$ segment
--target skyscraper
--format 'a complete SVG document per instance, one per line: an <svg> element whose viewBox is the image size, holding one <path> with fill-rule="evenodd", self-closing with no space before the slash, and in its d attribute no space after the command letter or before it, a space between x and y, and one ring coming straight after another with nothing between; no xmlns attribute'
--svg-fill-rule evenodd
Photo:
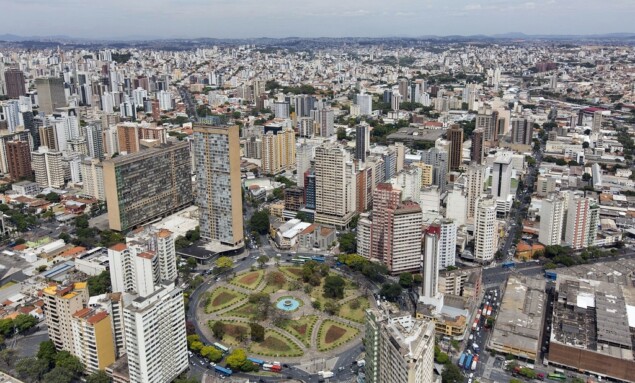
<svg viewBox="0 0 635 383"><path fill-rule="evenodd" d="M533 130L532 126L528 120L524 118L515 118L511 120L512 130L512 144L531 145L532 143Z"/></svg>
<svg viewBox="0 0 635 383"><path fill-rule="evenodd" d="M10 100L2 103L2 108L4 111L5 119L7 122L9 132L15 132L20 123L21 116L20 112L19 101L17 100Z"/></svg>
<svg viewBox="0 0 635 383"><path fill-rule="evenodd" d="M30 148L29 142L25 141L10 141L6 143L6 152L9 172L12 180L16 181L21 179L30 178L32 175Z"/></svg>
<svg viewBox="0 0 635 383"><path fill-rule="evenodd" d="M563 196L559 193L552 193L542 201L542 205L540 211L540 219L539 242L546 246L560 245L562 241L562 235L564 224L565 213L567 210L566 202Z"/></svg>
<svg viewBox="0 0 635 383"><path fill-rule="evenodd" d="M296 144L294 131L289 129L275 133L271 131L262 136L261 143L262 147L261 152L261 165L262 171L266 174L270 174L274 175L286 170L295 170L296 164Z"/></svg>
<svg viewBox="0 0 635 383"><path fill-rule="evenodd" d="M64 107L67 105L64 87L64 82L61 78L55 77L47 77L45 78L39 78L35 80L36 89L37 89L40 111L50 115L58 108Z"/></svg>
<svg viewBox="0 0 635 383"><path fill-rule="evenodd" d="M199 217L201 237L210 241L218 241L222 244L233 246L243 245L243 220L241 186L239 129L238 125L230 126L216 126L200 124L194 124L194 147L198 192L196 202L199 208Z"/></svg>
<svg viewBox="0 0 635 383"><path fill-rule="evenodd" d="M467 178L467 212L466 219L474 219L476 212L477 200L483 195L485 166L473 164L468 167Z"/></svg>
<svg viewBox="0 0 635 383"><path fill-rule="evenodd" d="M65 182L64 175L64 171L62 165L62 153L58 151L51 151L47 146L40 146L38 150L31 153L31 165L35 175L35 180L41 188L63 188Z"/></svg>
<svg viewBox="0 0 635 383"><path fill-rule="evenodd" d="M26 95L25 79L22 71L18 69L14 68L10 68L4 72L4 76L6 89L6 94L8 98L12 99L16 99L22 96Z"/></svg>
<svg viewBox="0 0 635 383"><path fill-rule="evenodd" d="M449 170L458 170L461 166L462 162L463 142L463 130L457 123L447 130L447 138L450 142L448 157L449 157Z"/></svg>
<svg viewBox="0 0 635 383"><path fill-rule="evenodd" d="M309 117L312 110L315 109L315 98L311 95L299 95L295 97L294 102L295 112L297 117Z"/></svg>
<svg viewBox="0 0 635 383"><path fill-rule="evenodd" d="M471 150L471 162L478 164L483 164L484 148L484 133L483 129L475 129L472 134L472 140L471 138L472 143Z"/></svg>
<svg viewBox="0 0 635 383"><path fill-rule="evenodd" d="M446 178L448 167L448 153L435 147L428 150L422 152L421 161L426 164L434 166L433 180L434 184L438 186L440 193L444 193L446 189L447 185Z"/></svg>
<svg viewBox="0 0 635 383"><path fill-rule="evenodd" d="M593 198L585 197L583 193L576 191L569 191L568 204L566 215L566 220L565 243L575 249L585 248L595 245L597 233L597 227L599 223L599 207Z"/></svg>
<svg viewBox="0 0 635 383"><path fill-rule="evenodd" d="M356 194L356 184L355 169L347 151L341 145L334 143L325 143L315 149L315 161L316 213L315 222L329 224L339 227L343 227L348 225L354 214L356 206L355 200Z"/></svg>
<svg viewBox="0 0 635 383"><path fill-rule="evenodd" d="M319 133L321 137L331 137L334 133L334 111L329 108L322 108L317 112L318 119L317 119L319 127Z"/></svg>
<svg viewBox="0 0 635 383"><path fill-rule="evenodd" d="M512 163L512 157L507 155L501 155L503 156L498 156L494 162L492 172L492 186L491 193L496 202L498 215L504 215L510 211L512 203L513 197L511 193Z"/></svg>
<svg viewBox="0 0 635 383"><path fill-rule="evenodd" d="M170 214L192 203L193 198L191 178L191 164L189 144L185 142L177 142L143 150L137 153L119 156L103 162L104 180L106 186L106 198L108 209L108 218L110 229L118 231L126 231L162 216Z"/></svg>
<svg viewBox="0 0 635 383"><path fill-rule="evenodd" d="M495 201L491 199L480 198L477 203L475 218L475 235L474 254L476 261L484 263L491 262L494 258L497 247L498 231L496 217L496 208Z"/></svg>
<svg viewBox="0 0 635 383"><path fill-rule="evenodd" d="M440 227L435 225L428 227L425 232L423 241L422 264L422 270L423 282L421 288L421 296L424 300L429 302L437 297L438 293L439 252L439 247Z"/></svg>
<svg viewBox="0 0 635 383"><path fill-rule="evenodd" d="M356 126L356 137L355 158L360 161L364 162L369 153L370 145L370 126L364 123L363 123Z"/></svg>
<svg viewBox="0 0 635 383"><path fill-rule="evenodd" d="M443 219L438 224L440 228L438 248L439 269L445 269L450 266L455 266L456 246L457 227L453 220L449 219Z"/></svg>
<svg viewBox="0 0 635 383"><path fill-rule="evenodd" d="M365 368L365 382L370 383L434 383L434 354L435 332L434 322L423 319L414 318L408 314L403 314L392 316L381 309L368 309L366 315L366 328L365 343L366 347Z"/></svg>
<svg viewBox="0 0 635 383"><path fill-rule="evenodd" d="M409 84L409 80L405 78L402 78L398 80L398 90L401 97L402 102L408 100Z"/></svg>

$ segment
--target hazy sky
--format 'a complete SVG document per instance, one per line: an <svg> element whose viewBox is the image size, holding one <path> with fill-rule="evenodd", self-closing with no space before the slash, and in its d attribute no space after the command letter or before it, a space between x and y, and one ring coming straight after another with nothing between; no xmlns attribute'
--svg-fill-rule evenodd
<svg viewBox="0 0 635 383"><path fill-rule="evenodd" d="M221 38L268 37L409 36L464 34L492 34L510 32L521 32L529 34L586 34L620 32L635 32L635 0L368 0L95 0L0 0L0 34L7 33L22 35L63 35L92 38L116 38L132 36L163 37L217 37Z"/></svg>

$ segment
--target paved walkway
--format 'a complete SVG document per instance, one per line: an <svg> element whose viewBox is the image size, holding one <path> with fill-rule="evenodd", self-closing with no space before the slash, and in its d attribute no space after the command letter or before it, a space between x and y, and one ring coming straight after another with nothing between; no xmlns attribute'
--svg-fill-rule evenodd
<svg viewBox="0 0 635 383"><path fill-rule="evenodd" d="M314 309L311 304L311 297L302 291L292 291L280 290L270 295L273 306L281 297L290 296L302 301L302 305L297 310L289 313L292 319L296 319L306 315L316 315L318 319L313 328L310 339L310 347L305 346L303 342L287 331L279 327L273 325L270 319L258 322L266 328L270 328L289 338L305 354L301 357L285 358L289 363L297 363L305 361L313 362L317 358L326 359L335 358L343 351L357 346L364 331L364 325L335 315L331 316L321 311ZM337 348L324 352L317 351L319 329L325 320L331 320L342 323L360 331L356 338ZM223 320L234 321L247 324L252 321L248 318L225 315L246 303L248 299L243 299L216 312L210 313L205 313L205 300L201 299L196 308L200 331L204 333L207 339L215 339L208 325L209 321ZM209 291L222 287L248 295L262 291L267 285L264 277L257 287L252 290L223 281L216 282ZM360 297L362 293L357 293L337 301L340 306ZM264 268L265 272L276 270L275 265ZM286 272L285 277L289 278Z"/></svg>

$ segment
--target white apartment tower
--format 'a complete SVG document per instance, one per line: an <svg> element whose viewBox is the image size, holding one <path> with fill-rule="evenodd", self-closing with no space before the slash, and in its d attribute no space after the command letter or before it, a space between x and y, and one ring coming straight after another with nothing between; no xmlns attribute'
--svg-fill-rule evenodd
<svg viewBox="0 0 635 383"><path fill-rule="evenodd" d="M439 269L444 269L450 266L455 266L456 244L457 226L453 220L445 219L440 221L439 225L440 227L440 234L438 247L439 261L438 259Z"/></svg>
<svg viewBox="0 0 635 383"><path fill-rule="evenodd" d="M316 213L315 222L329 224L339 227L347 226L355 213L356 181L354 167L349 154L341 145L334 143L325 143L315 149L316 205Z"/></svg>
<svg viewBox="0 0 635 383"><path fill-rule="evenodd" d="M491 262L494 258L497 247L497 241L498 237L496 215L496 205L493 199L482 198L478 200L475 215L475 235L474 256L477 261L483 263Z"/></svg>
<svg viewBox="0 0 635 383"><path fill-rule="evenodd" d="M477 201L483 195L485 166L481 165L473 164L468 167L467 176L467 219L472 221L475 216Z"/></svg>
<svg viewBox="0 0 635 383"><path fill-rule="evenodd" d="M565 243L575 249L586 248L595 244L597 232L597 227L599 223L599 207L592 198L585 197L581 192L569 192L566 223L565 239Z"/></svg>
<svg viewBox="0 0 635 383"><path fill-rule="evenodd" d="M567 211L567 207L565 199L560 193L553 193L543 200L541 209L540 210L540 221L539 242L546 246L560 245L562 240L562 235L564 224L565 212Z"/></svg>
<svg viewBox="0 0 635 383"><path fill-rule="evenodd" d="M48 147L44 146L40 146L37 151L31 153L32 161L32 167L35 174L35 180L41 188L63 188L64 184L64 171L62 165L62 152L54 151L50 151Z"/></svg>
<svg viewBox="0 0 635 383"><path fill-rule="evenodd" d="M512 160L511 156L505 155L497 157L493 164L492 175L492 186L491 193L496 203L497 213L503 216L509 212L513 201L513 197L511 193L512 164Z"/></svg>

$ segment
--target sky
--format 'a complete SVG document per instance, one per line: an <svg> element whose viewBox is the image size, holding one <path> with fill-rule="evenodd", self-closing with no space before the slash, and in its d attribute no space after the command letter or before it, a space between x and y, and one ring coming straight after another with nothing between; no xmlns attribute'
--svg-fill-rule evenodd
<svg viewBox="0 0 635 383"><path fill-rule="evenodd" d="M385 37L402 36L495 34L513 32L532 34L593 34L623 32L635 32L635 0L373 0L99 0L0 0L0 34L6 33L24 36L40 36L63 35L88 38L105 39L138 37L157 38L192 38L199 37L222 38L276 37Z"/></svg>

